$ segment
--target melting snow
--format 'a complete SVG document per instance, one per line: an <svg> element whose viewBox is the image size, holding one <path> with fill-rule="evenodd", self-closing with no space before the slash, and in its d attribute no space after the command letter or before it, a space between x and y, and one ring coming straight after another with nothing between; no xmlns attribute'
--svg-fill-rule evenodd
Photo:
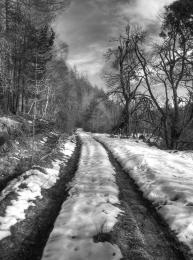
<svg viewBox="0 0 193 260"><path fill-rule="evenodd" d="M121 259L121 252L117 245L114 245L108 242L104 242L94 243L93 238L95 235L111 231L117 221L117 217L121 212L119 208L114 204L119 204L118 195L118 188L115 182L115 172L108 158L108 156L105 150L101 145L88 135L81 133L82 147L81 156L79 166L74 179L71 185L70 196L63 204L61 211L56 221L55 226L52 232L45 248L42 260L100 260L116 260Z"/></svg>
<svg viewBox="0 0 193 260"><path fill-rule="evenodd" d="M138 143L133 140L117 139L109 138L103 135L95 135L99 140L106 144L113 154L118 160L124 169L128 172L138 185L145 197L152 201L156 206L158 211L168 223L170 225L171 229L175 231L180 241L184 242L191 250L193 253L193 175L193 163L192 156L183 153L171 154L166 151L163 151L153 147L149 147L143 143Z"/></svg>
<svg viewBox="0 0 193 260"><path fill-rule="evenodd" d="M25 219L25 212L30 206L34 206L35 199L42 197L41 193L42 189L49 189L55 184L59 177L60 169L60 165L65 163L71 156L75 148L75 144L69 140L65 143L61 144L60 151L62 154L62 159L58 160L52 160L52 168L43 168L44 173L38 170L33 169L28 171L19 178L11 182L1 194L0 201L4 199L10 192L14 191L16 194L16 199L11 201L11 205L7 206L5 216L0 216L0 240L6 237L11 235L10 228L18 222Z"/></svg>

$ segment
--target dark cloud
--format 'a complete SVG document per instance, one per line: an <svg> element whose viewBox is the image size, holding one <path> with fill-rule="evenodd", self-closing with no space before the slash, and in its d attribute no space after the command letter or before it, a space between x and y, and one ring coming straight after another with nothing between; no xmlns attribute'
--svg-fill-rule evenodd
<svg viewBox="0 0 193 260"><path fill-rule="evenodd" d="M59 39L65 42L69 45L69 51L70 49L68 60L71 65L76 65L78 70L86 73L92 82L102 86L103 82L100 78L100 73L104 63L103 55L109 44L109 40L113 37L119 35L129 21L132 23L138 23L147 28L147 26L151 32L156 31L158 27L157 22L158 24L157 18L159 12L164 5L173 1L171 0L96 0L72 0L70 7L56 20L55 27Z"/></svg>

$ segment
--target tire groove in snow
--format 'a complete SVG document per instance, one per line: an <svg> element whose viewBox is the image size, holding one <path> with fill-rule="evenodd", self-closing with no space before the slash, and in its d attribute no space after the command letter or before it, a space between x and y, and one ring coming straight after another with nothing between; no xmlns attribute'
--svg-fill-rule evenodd
<svg viewBox="0 0 193 260"><path fill-rule="evenodd" d="M68 195L68 182L71 181L77 168L77 162L78 164L80 146L78 142L74 151L73 154L66 150L58 149L44 162L46 165L51 163L54 160L60 159L64 158L64 162L60 166L60 170L58 178L56 183L50 189L46 189L42 188L41 192L42 196L41 198L37 198L34 202L35 204L29 207L25 212L26 216L24 220L20 221L15 225L11 227L11 236L1 240L0 243L0 260L37 260L41 259L42 252L49 235L53 227L53 224L60 210L62 204ZM8 205L10 200L8 200L7 197L3 201L3 205ZM62 138L61 142L61 146L63 146L63 142L66 142ZM67 157L63 157L63 151ZM66 143L64 145L66 148Z"/></svg>
<svg viewBox="0 0 193 260"><path fill-rule="evenodd" d="M114 230L110 235L112 239L120 248L124 258L124 260L162 260L178 260L189 259L188 255L184 256L183 250L185 252L184 246L178 242L165 223L157 213L149 201L145 199L132 179L122 168L105 145L101 143L107 151L111 162L116 170L116 181L120 191L119 197L121 204L121 210L125 212L125 214L119 216L119 220L115 226Z"/></svg>
<svg viewBox="0 0 193 260"><path fill-rule="evenodd" d="M80 132L80 136L82 143L81 155L78 169L71 185L71 189L69 193L69 198L64 202L60 213L57 219L52 233L45 248L42 260L118 260L122 258L122 255L118 246L107 241L95 243L93 237L100 233L110 232L113 228L117 221L117 217L121 212L118 206L119 202L118 197L118 188L115 182L115 172L109 160L108 155L104 148L90 136Z"/></svg>

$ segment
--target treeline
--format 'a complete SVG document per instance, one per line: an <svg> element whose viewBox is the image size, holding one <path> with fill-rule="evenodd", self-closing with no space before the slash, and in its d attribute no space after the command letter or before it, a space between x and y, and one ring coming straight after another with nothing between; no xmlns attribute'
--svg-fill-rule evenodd
<svg viewBox="0 0 193 260"><path fill-rule="evenodd" d="M38 118L42 118L54 121L60 127L69 132L76 127L84 127L88 130L97 131L108 131L116 119L119 112L118 106L106 99L103 91L93 88L86 78L80 75L67 67L65 60L68 50L68 46L64 43L56 43L54 30L51 27L51 23L57 14L68 6L69 0L2 0L0 4L0 114L16 114L32 116L34 121Z"/></svg>
<svg viewBox="0 0 193 260"><path fill-rule="evenodd" d="M54 41L54 33L49 24L55 15L56 11L66 6L67 2L58 0L54 1L48 0L2 0L0 4L0 96L1 108L5 113L10 112L14 114L21 112L27 112L30 104L30 100L37 98L38 92L37 88L42 89L46 83L45 77L47 61L51 59L51 51Z"/></svg>
<svg viewBox="0 0 193 260"><path fill-rule="evenodd" d="M47 101L49 102L49 106L46 106L47 111L45 111L47 119L55 118L58 126L62 128L66 131L70 131L75 128L83 128L87 131L100 132L107 132L111 131L112 127L116 124L119 117L120 110L118 104L109 100L108 99L105 92L97 87L93 87L86 77L82 76L75 70L69 69L66 64L64 59L60 58L55 58L50 62L48 71L50 88ZM38 111L41 111L40 107Z"/></svg>
<svg viewBox="0 0 193 260"><path fill-rule="evenodd" d="M148 32L136 26L126 26L125 34L120 36L116 42L117 45L107 51L106 56L107 62L111 63L111 71L106 73L105 77L109 90L109 94L118 98L123 110L118 124L114 129L115 132L121 131L128 135L135 134L140 132L155 136L159 139L163 140L166 147L171 149L182 148L188 144L192 145L193 137L192 133L193 119L193 39L193 22L192 18L193 12L193 5L192 1L186 0L178 0L165 8L165 12L162 19L162 26L159 34L154 37Z"/></svg>

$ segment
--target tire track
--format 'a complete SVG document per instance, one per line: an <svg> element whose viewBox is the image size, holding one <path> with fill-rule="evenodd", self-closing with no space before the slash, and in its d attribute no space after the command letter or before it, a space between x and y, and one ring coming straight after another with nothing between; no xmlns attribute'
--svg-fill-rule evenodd
<svg viewBox="0 0 193 260"><path fill-rule="evenodd" d="M74 152L72 156L66 165L61 166L60 171L60 178L52 188L48 190L42 190L43 198L37 199L34 206L30 207L26 213L26 218L13 227L11 229L12 235L0 241L0 260L40 260L46 243L48 239L49 235L53 228L54 223L60 211L62 203L65 201L68 196L68 183L72 180L77 169L79 159L80 151L80 142L78 141Z"/></svg>
<svg viewBox="0 0 193 260"><path fill-rule="evenodd" d="M70 185L71 187L68 198L63 204L59 215L56 221L52 232L45 248L42 260L60 260L58 259L69 260L120 260L122 257L120 250L116 244L109 243L106 241L97 243L97 241L93 238L104 231L108 231L112 230L117 221L117 217L121 212L117 204L119 204L118 195L119 191L115 181L115 172L112 165L109 160L106 150L88 134L81 131L79 134L82 144L81 152L78 169L72 182Z"/></svg>
<svg viewBox="0 0 193 260"><path fill-rule="evenodd" d="M119 199L121 203L121 209L126 213L118 217L118 222L112 232L107 236L107 240L117 244L121 250L125 260L176 260L193 259L189 254L187 248L178 241L174 234L169 228L168 226L158 214L155 209L149 201L145 199L134 182L115 159L112 154L103 143L102 143L95 139L104 147L108 153L110 161L114 167L116 172L116 181L119 188ZM99 237L98 241L100 241Z"/></svg>

